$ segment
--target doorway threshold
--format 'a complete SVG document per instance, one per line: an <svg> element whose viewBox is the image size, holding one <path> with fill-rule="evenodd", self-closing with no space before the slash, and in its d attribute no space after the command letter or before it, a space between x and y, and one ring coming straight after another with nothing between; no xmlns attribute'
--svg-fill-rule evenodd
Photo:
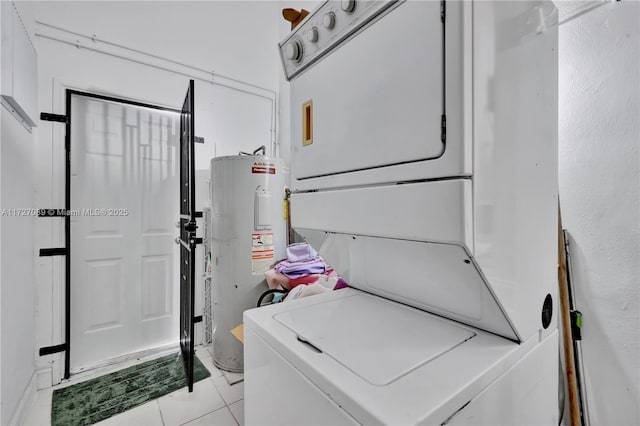
<svg viewBox="0 0 640 426"><path fill-rule="evenodd" d="M60 382L70 384L87 380L87 379L106 374L131 366L173 353L179 350L179 342L169 344L131 353L107 359L96 364L81 367L71 371L71 375L70 379Z"/></svg>

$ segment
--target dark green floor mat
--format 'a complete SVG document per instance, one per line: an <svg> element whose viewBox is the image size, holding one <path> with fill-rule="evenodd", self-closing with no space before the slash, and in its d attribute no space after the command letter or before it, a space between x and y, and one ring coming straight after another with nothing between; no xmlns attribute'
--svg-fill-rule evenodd
<svg viewBox="0 0 640 426"><path fill-rule="evenodd" d="M52 399L52 426L63 426L90 425L172 392L187 385L182 358L179 353L166 356L137 365L106 375L54 391ZM209 372L195 356L194 359L194 383L210 376Z"/></svg>

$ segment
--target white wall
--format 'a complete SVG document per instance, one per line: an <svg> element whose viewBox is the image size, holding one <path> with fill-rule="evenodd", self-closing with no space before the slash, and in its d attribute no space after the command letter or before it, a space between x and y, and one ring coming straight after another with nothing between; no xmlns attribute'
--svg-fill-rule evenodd
<svg viewBox="0 0 640 426"><path fill-rule="evenodd" d="M43 1L39 2L17 2L17 7L33 37L39 57L39 103L41 111L64 113L64 88L69 87L180 108L186 92L189 76L150 67L137 62L148 62L199 78L196 82L196 135L205 137L205 145L196 145L196 169L208 169L210 157L252 150L261 145L269 145L274 131L271 98L277 99L278 78L277 33L277 3L256 1L236 2L82 2ZM62 315L64 272L62 258L37 258L36 263L37 300L36 305L36 348L64 342ZM64 125L43 122L36 153L36 205L40 207L60 207L64 205ZM62 246L64 241L63 221L57 217L36 221L36 248ZM63 358L60 354L37 358L38 386L44 387L56 382L61 374ZM115 46L93 41L42 25L37 21L171 59L178 64L156 59ZM179 64L184 64L216 72L214 82L234 86L237 90L203 81L212 78L207 73L196 71ZM68 41L78 40L83 49L41 37L35 34L44 34ZM245 84L218 77L218 73L250 84ZM109 51L111 55L93 52L85 48ZM113 55L122 55L134 60L124 60Z"/></svg>
<svg viewBox="0 0 640 426"><path fill-rule="evenodd" d="M1 388L2 378L2 348L3 348L1 336L0 337L0 423L2 422L3 416L2 390ZM2 249L0 243L0 331L1 333L2 322L2 299L2 279L1 275L2 267ZM2 169L1 165L2 161L1 148L0 151L0 208L2 207L1 196L2 173ZM2 235L2 227L0 223L0 242ZM0 122L0 133L2 126ZM2 137L0 134L0 138ZM1 117L0 120L1 123Z"/></svg>
<svg viewBox="0 0 640 426"><path fill-rule="evenodd" d="M2 235L0 250L2 254L0 268L1 293L0 346L0 390L2 410L0 420L0 424L8 424L18 415L17 410L23 396L28 394L28 388L35 370L34 325L34 216L27 214L23 216L12 214L11 209L34 209L34 178L33 174L34 154L34 138L5 108L1 107L1 145L0 149L1 165L1 195L0 204L4 212L0 220L0 227Z"/></svg>
<svg viewBox="0 0 640 426"><path fill-rule="evenodd" d="M18 7L33 32L80 42L81 46L131 55L126 51L54 30L34 21L39 21L164 57L268 89L262 90L240 85L243 90L252 90L266 96L277 90L277 30L273 24L277 11L275 2L246 1L236 2L100 2L88 1L68 2L47 1L43 2L19 2ZM107 93L180 108L188 81L188 76L169 73L63 44L36 36L35 41L40 54L41 72L40 92L46 94L39 104L51 108L51 77L63 84L74 84L80 89ZM204 82L196 81L196 133L207 138L206 146L198 146L198 160L196 168L208 168L206 158L237 153L239 147L247 151L263 144L268 145L271 138L271 102L267 99ZM159 63L184 72L193 72L196 77L212 77L174 64ZM135 60L158 62L142 55L134 55ZM216 82L229 83L226 79L214 77Z"/></svg>
<svg viewBox="0 0 640 426"><path fill-rule="evenodd" d="M640 282L639 191L640 137L639 124L640 3L632 0L605 5L560 27L560 63L559 86L560 94L559 161L560 196L564 227L570 232L577 305L584 315L583 346L591 419L594 425L640 425L639 402L639 292Z"/></svg>

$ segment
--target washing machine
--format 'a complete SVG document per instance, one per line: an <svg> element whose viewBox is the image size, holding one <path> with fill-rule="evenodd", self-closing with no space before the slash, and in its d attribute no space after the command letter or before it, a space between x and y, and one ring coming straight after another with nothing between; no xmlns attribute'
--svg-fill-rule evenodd
<svg viewBox="0 0 640 426"><path fill-rule="evenodd" d="M326 261L345 278L351 288L245 311L245 422L251 424L558 424L557 233L557 12L552 2L536 1L416 1L344 1L323 1L280 45L283 69L291 87L291 221L296 233L317 248Z"/></svg>

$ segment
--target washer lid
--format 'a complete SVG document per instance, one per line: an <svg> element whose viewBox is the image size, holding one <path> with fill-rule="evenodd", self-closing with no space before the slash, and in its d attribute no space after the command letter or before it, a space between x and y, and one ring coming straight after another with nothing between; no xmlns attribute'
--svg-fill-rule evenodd
<svg viewBox="0 0 640 426"><path fill-rule="evenodd" d="M342 275L349 286L429 312L506 338L516 342L522 341L501 303L484 277L478 266L463 245L409 240L394 238L341 234L329 234L318 251L326 262ZM303 236L306 230L297 229Z"/></svg>
<svg viewBox="0 0 640 426"><path fill-rule="evenodd" d="M365 294L358 294L353 296L301 308L286 311L275 315L274 319L295 333L299 340L330 357L372 385L382 386L387 385L475 336L475 332L465 327L452 324L424 311L381 298Z"/></svg>

